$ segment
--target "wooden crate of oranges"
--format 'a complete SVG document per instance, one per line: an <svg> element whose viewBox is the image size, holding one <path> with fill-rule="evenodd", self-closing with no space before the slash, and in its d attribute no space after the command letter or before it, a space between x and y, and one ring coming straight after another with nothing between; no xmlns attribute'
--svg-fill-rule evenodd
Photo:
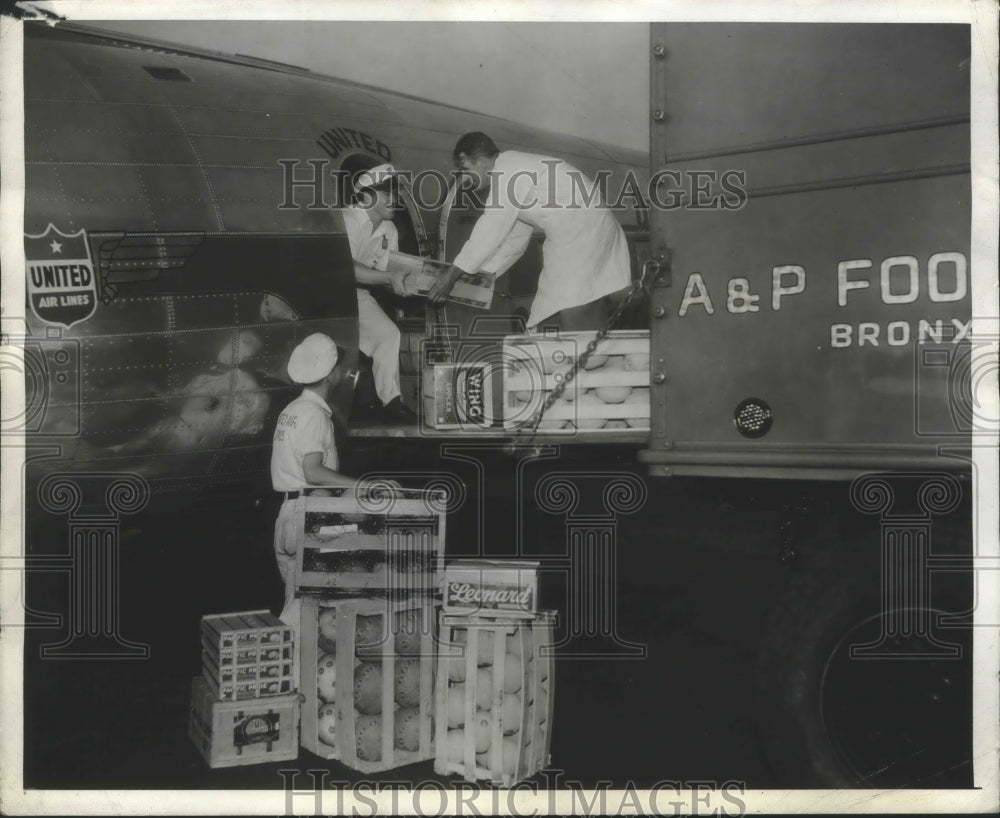
<svg viewBox="0 0 1000 818"><path fill-rule="evenodd" d="M303 697L301 727L301 746L325 759L335 759L349 767L365 772L379 772L434 757L432 728L436 617L439 604L430 598L337 600L307 597L303 600L300 636L300 691Z"/></svg>
<svg viewBox="0 0 1000 818"><path fill-rule="evenodd" d="M538 428L545 431L571 434L578 430L609 432L629 428L648 429L650 414L650 356L649 333L644 330L619 330L609 332L567 385L561 396L544 414ZM531 423L549 395L563 380L596 336L596 332L570 332L558 334L506 336L503 345L504 379L503 415L505 428L514 429Z"/></svg>
<svg viewBox="0 0 1000 818"><path fill-rule="evenodd" d="M434 770L440 774L457 774L469 781L486 780L507 786L536 774L549 765L554 677L552 649L555 613L541 611L533 619L452 614L442 614L435 700L436 748Z"/></svg>

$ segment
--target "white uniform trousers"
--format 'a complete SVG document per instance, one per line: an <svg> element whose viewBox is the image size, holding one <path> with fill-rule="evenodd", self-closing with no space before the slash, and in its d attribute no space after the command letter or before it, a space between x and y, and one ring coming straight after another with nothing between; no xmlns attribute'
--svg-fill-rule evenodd
<svg viewBox="0 0 1000 818"><path fill-rule="evenodd" d="M377 395L383 406L400 395L399 368L400 334L398 327L385 313L368 290L358 287L357 292L359 323L359 346L361 351L373 359L373 373Z"/></svg>
<svg viewBox="0 0 1000 818"><path fill-rule="evenodd" d="M301 600L295 597L295 569L298 538L296 529L298 500L284 499L275 524L274 548L277 565L284 585L284 605L279 618L286 625L293 629L295 643L293 668L294 686L298 690L299 674L299 640L301 613Z"/></svg>

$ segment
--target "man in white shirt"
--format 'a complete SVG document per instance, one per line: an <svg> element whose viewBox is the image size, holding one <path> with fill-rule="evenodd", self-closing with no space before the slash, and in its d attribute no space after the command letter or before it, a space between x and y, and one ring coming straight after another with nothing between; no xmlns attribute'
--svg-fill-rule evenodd
<svg viewBox="0 0 1000 818"><path fill-rule="evenodd" d="M610 211L596 199L588 203L587 198L595 183L564 160L514 151L499 152L491 137L476 131L460 137L453 154L457 166L479 191L491 188L484 211L448 271L439 278L427 297L434 303L442 302L463 272L502 274L523 254L535 229L544 231L543 266L527 323L530 330L543 323L566 331L602 329L610 313L609 296L628 287L631 279L629 251L623 230Z"/></svg>
<svg viewBox="0 0 1000 818"><path fill-rule="evenodd" d="M360 173L354 182L355 202L343 211L344 221L356 267L356 277L359 284L390 284L397 295L407 295L402 282L403 276L386 272L390 252L398 251L398 234L392 219L398 203L394 168L387 163ZM372 358L372 369L377 395L382 405L380 419L389 423L416 423L416 416L402 404L399 377L400 331L366 288L357 287L360 351Z"/></svg>
<svg viewBox="0 0 1000 818"><path fill-rule="evenodd" d="M324 334L314 333L303 340L292 352L287 367L288 376L295 383L303 385L302 393L283 410L278 419L273 439L271 466L272 489L285 494L275 527L274 548L279 571L285 586L284 606L280 618L287 624L297 628L299 616L299 606L294 594L294 578L298 533L296 529L298 499L308 486L357 487L360 481L340 473L334 430L328 398L340 380L341 374L336 366L339 357L336 343Z"/></svg>

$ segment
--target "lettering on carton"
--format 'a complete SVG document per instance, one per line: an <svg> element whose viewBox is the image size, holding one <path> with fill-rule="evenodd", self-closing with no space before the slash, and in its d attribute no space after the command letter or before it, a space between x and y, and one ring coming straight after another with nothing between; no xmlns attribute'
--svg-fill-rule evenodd
<svg viewBox="0 0 1000 818"><path fill-rule="evenodd" d="M461 605L479 608L533 610L533 597L531 587L519 588L503 586L476 585L466 582L448 582L446 604L451 605Z"/></svg>

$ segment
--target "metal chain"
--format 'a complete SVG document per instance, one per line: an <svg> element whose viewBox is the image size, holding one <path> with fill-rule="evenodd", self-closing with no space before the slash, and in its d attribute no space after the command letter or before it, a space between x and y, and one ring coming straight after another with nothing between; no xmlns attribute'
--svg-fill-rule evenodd
<svg viewBox="0 0 1000 818"><path fill-rule="evenodd" d="M566 389L600 344L613 329L624 312L640 293L648 291L648 280L654 271L659 271L659 263L654 259L649 259L644 263L640 277L632 282L629 292L612 313L604 326L587 345L584 351L575 361L572 367L556 385L539 409L528 423L530 430L526 443L530 445L538 431L538 427L546 411L560 399Z"/></svg>

